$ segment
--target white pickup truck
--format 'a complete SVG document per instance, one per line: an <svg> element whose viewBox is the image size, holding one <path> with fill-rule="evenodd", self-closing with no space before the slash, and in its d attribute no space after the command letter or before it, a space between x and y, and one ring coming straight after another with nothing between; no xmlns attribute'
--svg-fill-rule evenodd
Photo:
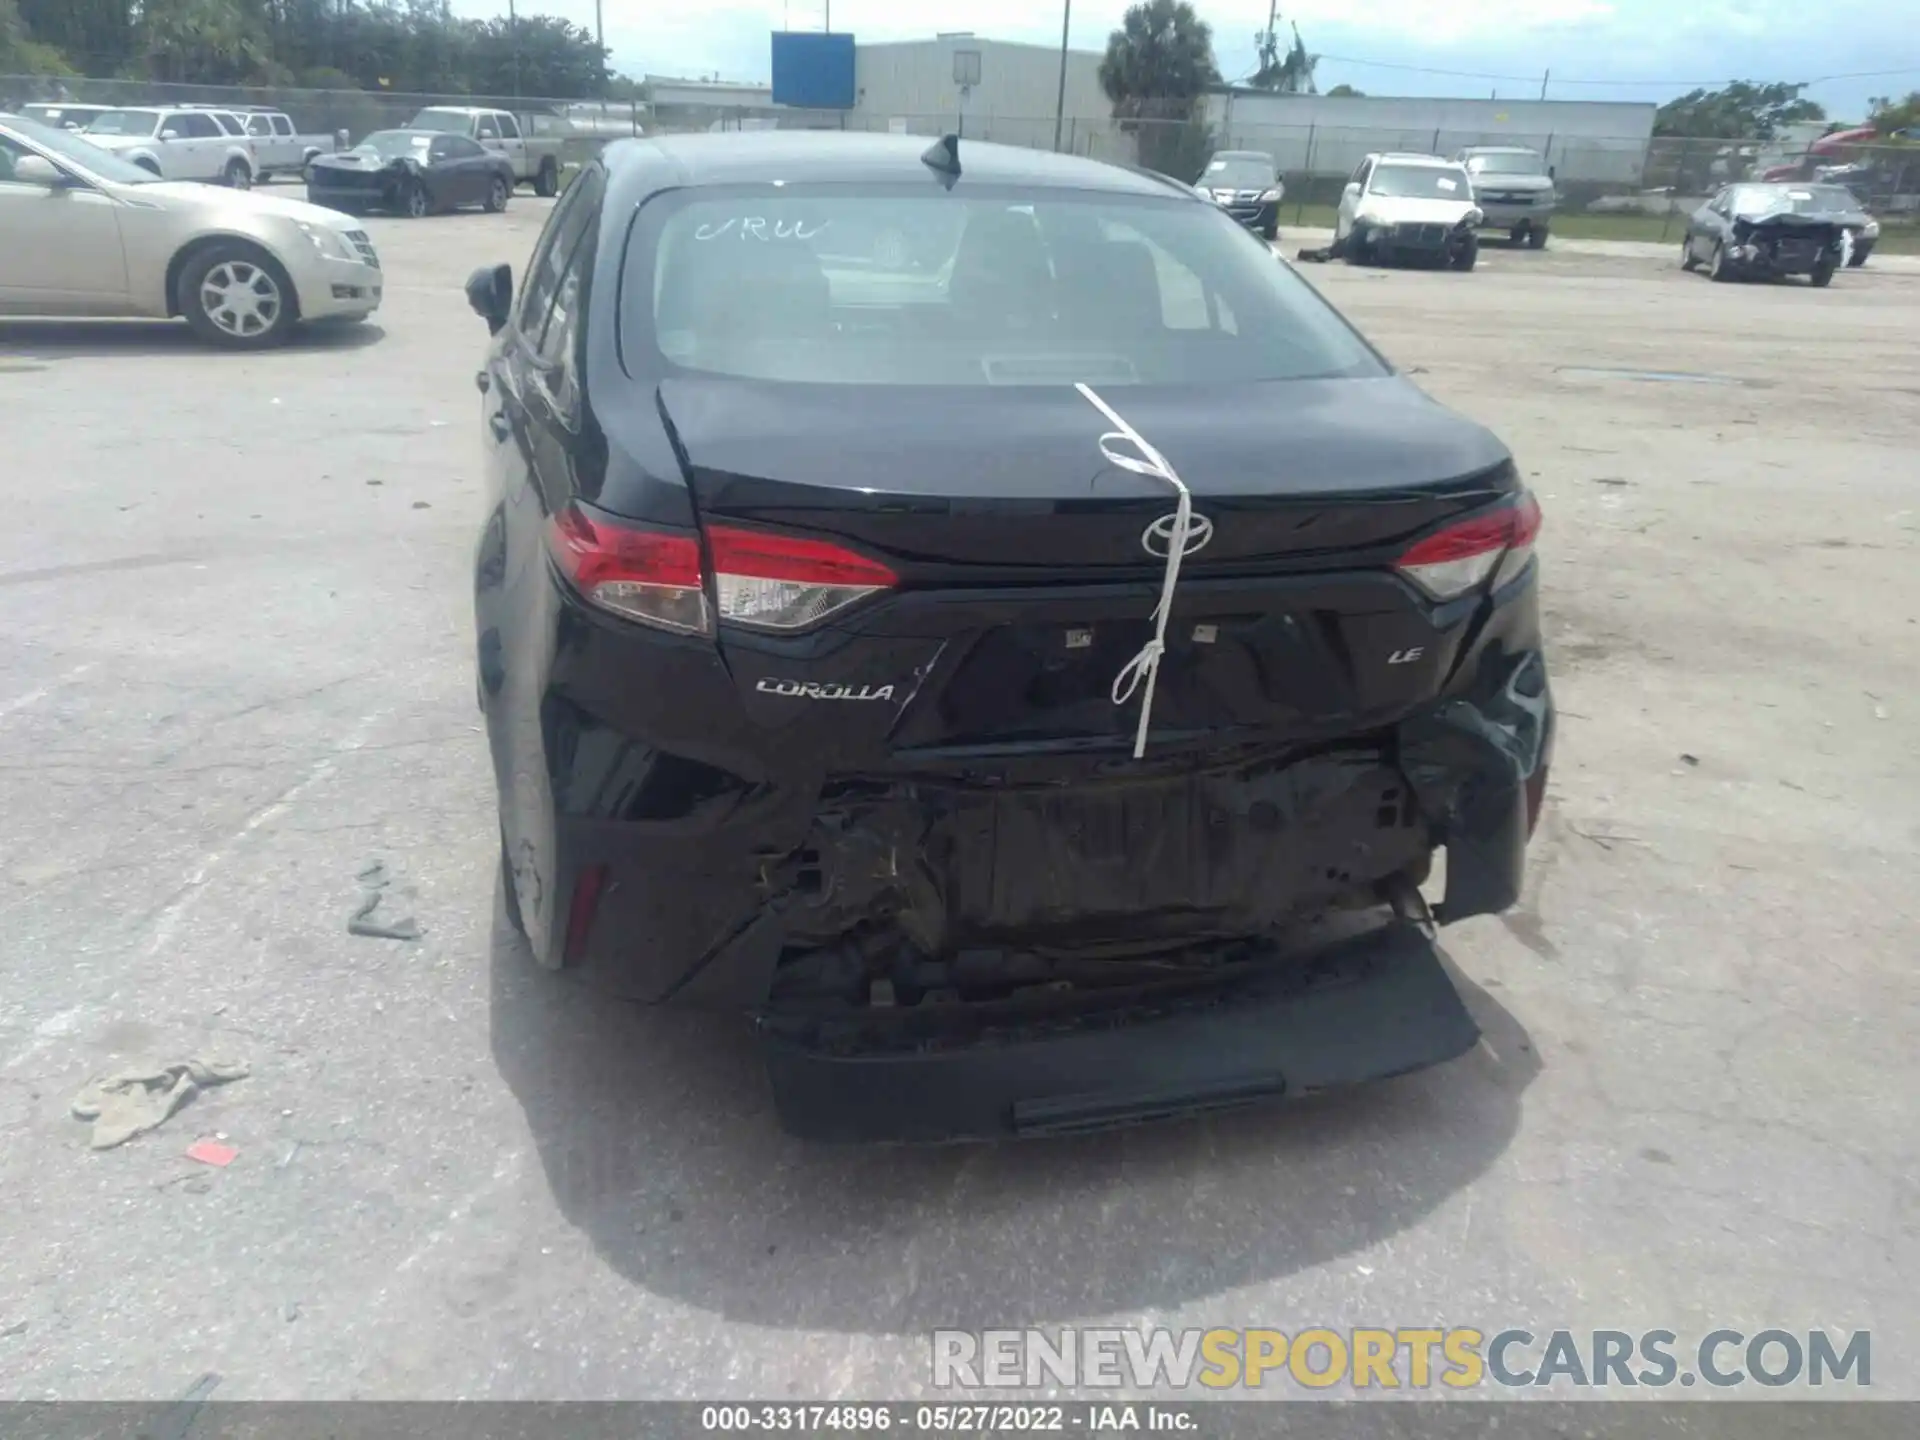
<svg viewBox="0 0 1920 1440"><path fill-rule="evenodd" d="M335 136L321 133L299 133L286 113L275 110L249 107L238 112L257 154L256 180L264 180L276 175L302 176L312 158L342 148Z"/></svg>
<svg viewBox="0 0 1920 1440"><path fill-rule="evenodd" d="M534 137L529 117L518 117L507 111L470 107L431 107L420 111L408 122L406 128L458 134L479 142L482 146L511 160L517 183L531 183L538 194L547 198L559 193L561 141Z"/></svg>

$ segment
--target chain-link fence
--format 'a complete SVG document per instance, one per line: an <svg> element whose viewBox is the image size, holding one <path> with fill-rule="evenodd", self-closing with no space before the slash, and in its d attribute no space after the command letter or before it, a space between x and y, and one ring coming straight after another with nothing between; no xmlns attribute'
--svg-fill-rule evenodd
<svg viewBox="0 0 1920 1440"><path fill-rule="evenodd" d="M1368 153L1395 151L1448 155L1473 144L1521 145L1538 151L1555 173L1561 215L1615 216L1635 234L1677 234L1686 216L1724 184L1750 179L1843 184L1887 222L1920 221L1920 144L1793 146L1761 140L1466 131L1437 128L1398 129L1227 124L1215 131L1198 122L1117 120L1109 116L1008 116L960 111L911 115L797 111L765 105L580 101L522 96L434 95L260 87L214 87L131 80L0 76L0 109L36 101L141 106L173 104L268 106L287 112L300 132L360 138L373 130L398 127L430 106L467 105L509 110L533 135L561 140L564 161L581 162L613 139L646 134L788 129L831 129L935 136L955 130L972 139L1150 166L1191 181L1210 148L1263 151L1274 156L1297 224L1337 202L1342 186Z"/></svg>

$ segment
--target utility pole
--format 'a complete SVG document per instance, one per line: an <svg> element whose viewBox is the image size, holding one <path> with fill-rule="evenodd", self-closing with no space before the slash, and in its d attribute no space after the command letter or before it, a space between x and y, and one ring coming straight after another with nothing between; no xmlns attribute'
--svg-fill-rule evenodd
<svg viewBox="0 0 1920 1440"><path fill-rule="evenodd" d="M1056 112L1056 122L1054 140L1054 149L1057 153L1061 147L1064 107L1064 94L1068 56L1068 40L1071 12L1071 0L1064 0L1062 34Z"/></svg>
<svg viewBox="0 0 1920 1440"><path fill-rule="evenodd" d="M1550 69L1543 73L1543 76L1540 93L1540 98L1543 102L1546 98L1548 83L1550 77Z"/></svg>
<svg viewBox="0 0 1920 1440"><path fill-rule="evenodd" d="M520 96L520 50L517 26L517 17L514 0L508 0L512 87L513 98L517 101Z"/></svg>
<svg viewBox="0 0 1920 1440"><path fill-rule="evenodd" d="M598 48L597 71L600 81L600 87L603 99L606 95L608 76L607 57L604 43L603 10L602 0L595 0L596 44Z"/></svg>

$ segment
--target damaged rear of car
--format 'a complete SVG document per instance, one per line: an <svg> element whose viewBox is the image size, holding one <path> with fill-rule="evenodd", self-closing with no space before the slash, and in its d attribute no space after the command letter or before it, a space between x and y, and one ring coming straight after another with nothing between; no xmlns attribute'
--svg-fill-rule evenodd
<svg viewBox="0 0 1920 1440"><path fill-rule="evenodd" d="M961 168L894 137L765 136L623 142L582 175L556 210L515 301L497 271L477 274L469 293L499 334L483 378L495 497L475 569L480 682L501 798L504 891L537 959L639 1000L734 1008L755 1017L784 1119L806 1135L927 1139L1083 1129L1398 1073L1459 1055L1477 1035L1425 938L1406 924L1355 935L1343 917L1425 916L1419 891L1437 848L1448 851L1441 923L1513 905L1546 780L1553 730L1531 552L1541 517L1503 445L1399 378L1315 293L1180 185L1071 158L970 145ZM1177 469L1177 487L1138 466L1105 407ZM941 262L906 265L886 231L910 224Z"/></svg>

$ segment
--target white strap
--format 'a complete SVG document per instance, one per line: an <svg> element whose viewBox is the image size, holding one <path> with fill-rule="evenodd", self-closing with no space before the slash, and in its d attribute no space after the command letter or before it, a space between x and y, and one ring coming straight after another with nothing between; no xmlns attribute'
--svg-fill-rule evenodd
<svg viewBox="0 0 1920 1440"><path fill-rule="evenodd" d="M1161 479L1173 487L1177 495L1176 510L1169 525L1165 517L1150 524L1142 534L1142 546L1153 554L1152 540L1165 539L1167 560L1158 605L1153 613L1154 633L1150 641L1116 674L1111 693L1114 705L1123 706L1144 686L1133 754L1136 759L1144 757L1160 661L1165 652L1165 636L1182 559L1205 544L1211 533L1194 536L1191 494L1167 460L1086 383L1075 384L1080 394L1117 428L1100 435L1099 446L1105 459L1113 466L1140 475ZM1139 453L1135 456L1117 448L1123 441Z"/></svg>

